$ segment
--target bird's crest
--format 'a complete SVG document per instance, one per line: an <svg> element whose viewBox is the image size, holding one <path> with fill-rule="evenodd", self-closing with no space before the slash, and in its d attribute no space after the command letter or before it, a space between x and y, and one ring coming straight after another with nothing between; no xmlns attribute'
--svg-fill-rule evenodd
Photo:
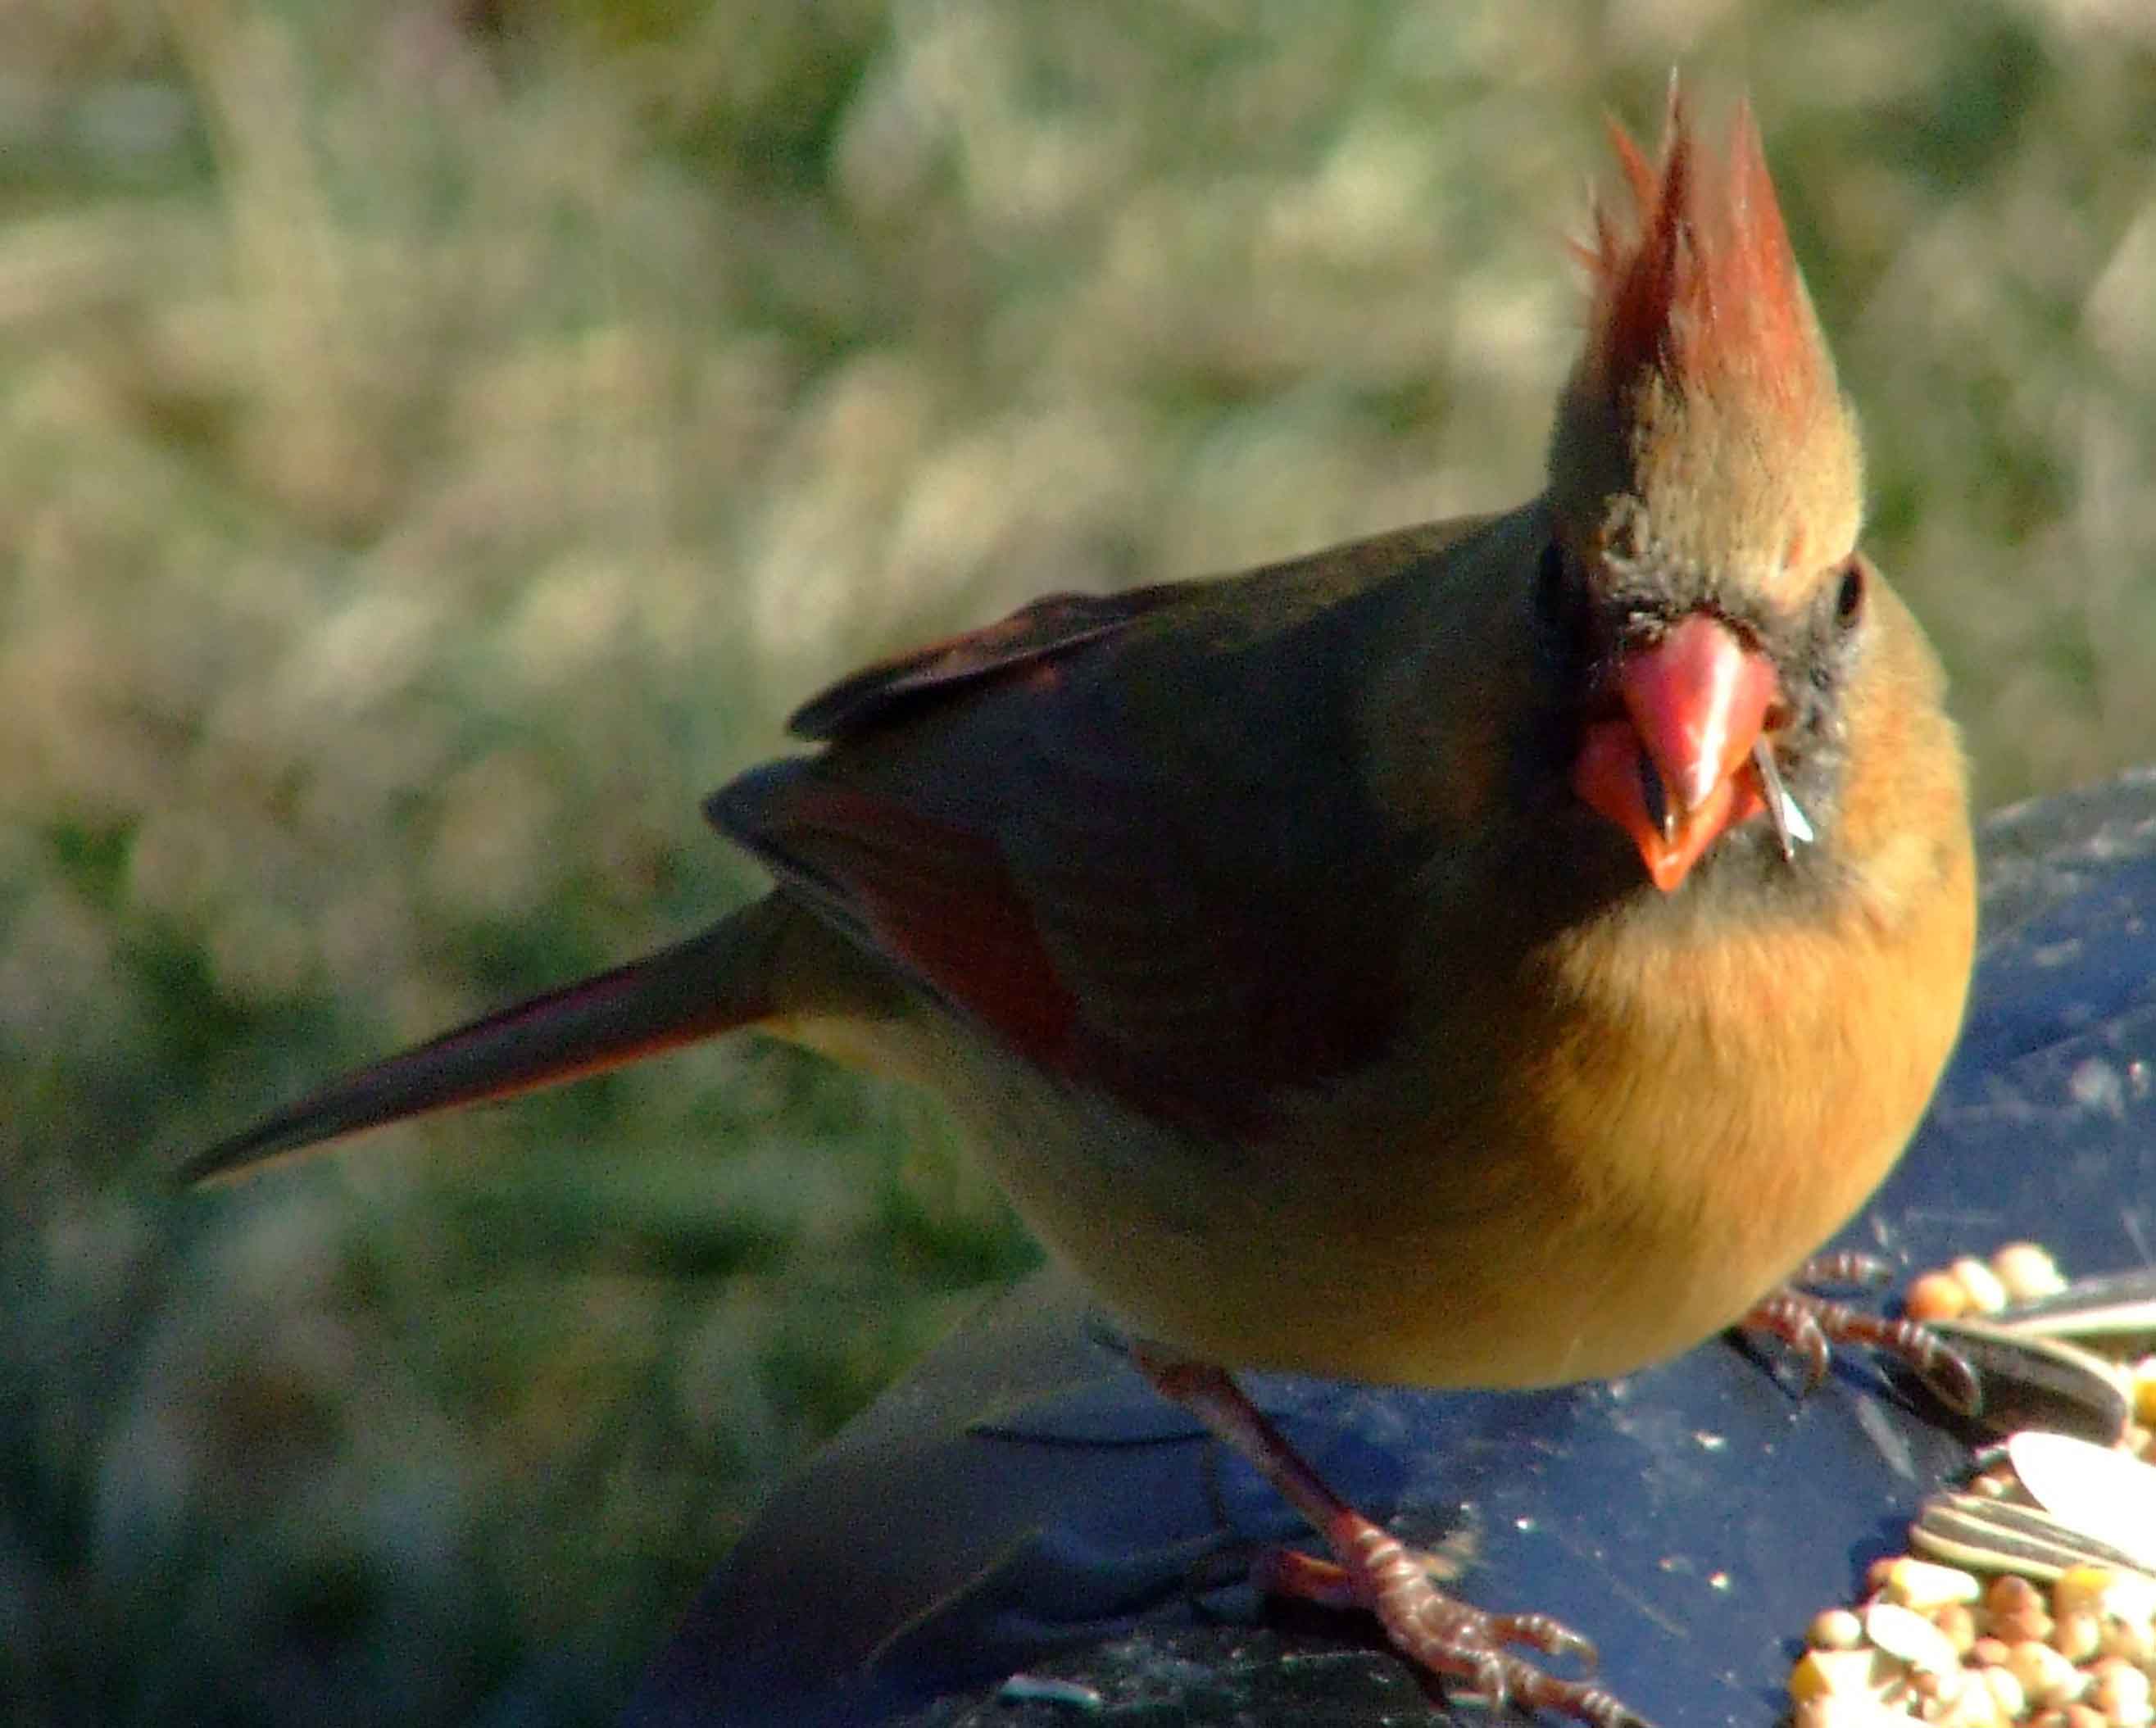
<svg viewBox="0 0 2156 1728"><path fill-rule="evenodd" d="M1855 532L1860 467L1854 428L1791 247L1748 104L1738 105L1722 151L1704 149L1674 84L1658 162L1652 162L1615 121L1609 129L1626 187L1620 209L1597 199L1590 239L1576 248L1591 273L1592 294L1585 344L1561 410L1552 472L1562 495L1591 517L1612 495L1647 508L1679 541L1697 538L1677 515L1721 521L1732 533L1732 546L1671 545L1669 552L1709 559L1734 551L1784 569L1840 555Z"/></svg>
<svg viewBox="0 0 2156 1728"><path fill-rule="evenodd" d="M1651 164L1620 124L1610 121L1611 140L1627 183L1631 209L1621 217L1597 199L1592 241L1580 249L1592 273L1594 291L1585 359L1585 377L1618 391L1650 367L1686 393L1739 387L1802 418L1834 391L1832 370L1799 274L1748 104L1738 104L1725 152L1717 159L1702 152L1681 95L1672 85L1659 166Z"/></svg>

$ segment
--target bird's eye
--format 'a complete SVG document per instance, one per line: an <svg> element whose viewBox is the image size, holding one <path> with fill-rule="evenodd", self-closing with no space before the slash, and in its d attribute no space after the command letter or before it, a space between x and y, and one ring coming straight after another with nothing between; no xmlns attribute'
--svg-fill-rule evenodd
<svg viewBox="0 0 2156 1728"><path fill-rule="evenodd" d="M1835 597L1835 613L1836 623L1845 628L1853 626L1861 616L1865 603L1866 586L1863 567L1860 561L1852 558L1842 572Z"/></svg>

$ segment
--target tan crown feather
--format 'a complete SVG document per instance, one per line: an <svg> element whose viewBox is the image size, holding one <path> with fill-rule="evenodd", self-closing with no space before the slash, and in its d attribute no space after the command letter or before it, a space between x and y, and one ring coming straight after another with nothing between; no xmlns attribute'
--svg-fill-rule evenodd
<svg viewBox="0 0 2156 1728"><path fill-rule="evenodd" d="M1593 289L1585 344L1561 405L1552 455L1552 484L1560 510L1575 531L1625 556L1721 567L1779 591L1845 555L1856 534L1861 466L1855 426L1792 251L1749 105L1738 105L1722 155L1702 152L1674 84L1658 167L1613 121L1610 131L1631 204L1620 217L1597 200L1591 241L1578 249L1591 271Z"/></svg>

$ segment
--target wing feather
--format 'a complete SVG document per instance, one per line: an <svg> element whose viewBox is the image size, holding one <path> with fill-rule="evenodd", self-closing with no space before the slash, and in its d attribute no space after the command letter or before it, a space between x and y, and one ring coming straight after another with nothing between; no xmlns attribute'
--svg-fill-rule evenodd
<svg viewBox="0 0 2156 1728"><path fill-rule="evenodd" d="M1359 781L1353 679L1384 614L1363 600L1431 548L1432 531L1219 583L1168 587L1092 602L1059 596L968 637L890 662L839 685L803 710L796 729L834 740L823 753L755 771L715 796L709 813L816 910L883 956L923 990L1051 1073L1105 1090L1161 1119L1250 1136L1281 1093L1320 1085L1377 1057L1403 1014L1396 905L1428 837L1397 832ZM1054 677L1022 675L1052 661Z"/></svg>

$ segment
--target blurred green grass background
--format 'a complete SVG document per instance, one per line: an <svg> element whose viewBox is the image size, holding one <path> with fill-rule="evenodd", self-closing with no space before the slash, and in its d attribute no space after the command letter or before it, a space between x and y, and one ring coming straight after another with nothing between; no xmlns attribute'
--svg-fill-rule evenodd
<svg viewBox="0 0 2156 1728"><path fill-rule="evenodd" d="M772 1049L722 1046L193 1199L160 1187L170 1157L341 1066L684 931L756 885L696 818L701 792L778 747L787 707L854 663L1045 592L1199 573L1531 492L1580 303L1564 246L1605 163L1604 112L1650 130L1673 62L1711 93L1753 91L1799 247L1871 438L1873 545L1942 643L1987 803L2093 778L2156 747L2156 15L2138 0L1340 3L1229 0L835 0L812 6L706 0L0 0L0 1127L8 1306L0 1340L0 1717L20 1723L602 1721L766 1484L1031 1249L927 1105Z"/></svg>

